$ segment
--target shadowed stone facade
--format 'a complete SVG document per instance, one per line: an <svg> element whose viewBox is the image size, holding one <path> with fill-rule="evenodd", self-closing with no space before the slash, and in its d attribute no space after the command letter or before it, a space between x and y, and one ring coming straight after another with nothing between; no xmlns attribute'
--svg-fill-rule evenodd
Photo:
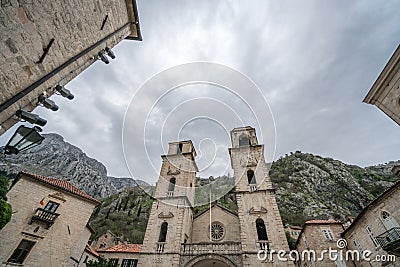
<svg viewBox="0 0 400 267"><path fill-rule="evenodd" d="M122 243L118 237L113 234L110 230L107 230L106 232L99 237L94 241L92 242L91 246L96 250L110 247L115 245L122 244Z"/></svg>
<svg viewBox="0 0 400 267"><path fill-rule="evenodd" d="M400 199L400 182L398 182L386 191L380 196L363 209L350 226L346 229L342 235L347 241L348 245L348 249L362 251L371 250L370 258L375 259L377 255L386 259L386 261L358 261L355 263L357 267L374 267L383 266L396 267L400 266L400 211L399 207ZM388 254L396 254L395 262L388 260Z"/></svg>
<svg viewBox="0 0 400 267"><path fill-rule="evenodd" d="M396 123L400 125L400 44L384 68L368 93L363 102L375 105L396 122Z"/></svg>
<svg viewBox="0 0 400 267"><path fill-rule="evenodd" d="M141 40L136 4L135 0L116 0L64 1L2 0L0 10L0 30L2 37L0 48L0 135L17 122L16 111L22 109L29 111L33 110L37 105L39 95L44 93L47 97L52 95L56 85L65 85L98 59L98 53L106 47L112 48L122 40L127 39Z"/></svg>
<svg viewBox="0 0 400 267"><path fill-rule="evenodd" d="M80 260L92 231L86 226L94 207L100 203L65 181L24 173L20 173L15 184L11 188L7 194L8 202L12 205L13 214L11 220L0 232L0 266L31 266L36 267L59 266L77 266ZM28 245L20 247L23 243ZM28 249L30 243L31 247Z"/></svg>
<svg viewBox="0 0 400 267"><path fill-rule="evenodd" d="M207 266L220 267L259 266L294 266L293 262L278 261L276 255L277 250L289 251L285 234L275 197L275 193L268 175L268 170L264 157L264 146L258 144L254 128L250 127L235 128L231 133L232 145L229 151L236 184L235 188L238 210L237 214L215 204L209 209L193 218L192 209L194 198L194 185L197 168L194 159L196 155L191 141L186 141L170 143L168 155L162 156L163 162L147 227L138 266L179 266L198 267ZM260 261L256 255L261 249L273 252L273 261Z"/></svg>
<svg viewBox="0 0 400 267"><path fill-rule="evenodd" d="M339 267L354 266L351 261L347 262L343 260L338 259L334 261L330 259L328 253L322 254L322 251L331 249L338 250L337 241L341 238L341 234L344 229L341 222L333 220L312 220L305 223L303 228L296 243L296 249L299 253L299 255L305 251L312 250L310 251L315 251L317 257L308 259L307 256L297 262L297 266L301 267L310 266L333 267ZM323 255L323 259L318 259L322 255Z"/></svg>

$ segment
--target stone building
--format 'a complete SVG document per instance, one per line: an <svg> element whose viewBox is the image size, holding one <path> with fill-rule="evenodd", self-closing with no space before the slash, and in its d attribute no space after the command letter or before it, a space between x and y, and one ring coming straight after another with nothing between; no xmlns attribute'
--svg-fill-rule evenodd
<svg viewBox="0 0 400 267"><path fill-rule="evenodd" d="M138 266L181 266L194 267L211 266L215 267L256 266L294 266L293 262L278 261L275 252L280 250L289 251L287 241L275 198L275 192L269 177L266 163L264 157L264 146L259 144L256 137L255 129L251 127L240 127L231 131L232 147L229 151L236 181L235 191L238 210L237 214L215 204L205 211L194 217L192 212L194 200L195 182L197 168L195 160L196 153L192 141L185 141L170 143L168 154L162 156L163 161L155 192L155 199L152 206L141 252ZM268 259L264 261L258 259L259 250L270 252L272 260Z"/></svg>
<svg viewBox="0 0 400 267"><path fill-rule="evenodd" d="M363 261L365 260L356 261L356 266L366 266L370 267L381 266L400 266L400 230L399 226L400 220L400 211L399 207L400 199L400 182L398 182L364 208L349 227L344 231L342 235L347 241L349 250L356 250L361 253L368 250L371 252L370 258L376 261ZM396 255L395 262L389 256L390 253Z"/></svg>
<svg viewBox="0 0 400 267"><path fill-rule="evenodd" d="M91 243L92 247L96 250L100 249L107 248L123 243L116 235L109 230L106 231L106 232L99 237L94 241Z"/></svg>
<svg viewBox="0 0 400 267"><path fill-rule="evenodd" d="M40 94L45 98L52 95L58 88L63 96L71 98L72 96L60 86L64 86L72 79L100 58L109 62L109 57L113 57L111 49L123 39L141 40L141 36L137 9L135 0L66 1L56 0L46 2L30 0L2 0L0 4L0 30L2 37L0 48L0 135L19 120L15 115L18 110L30 111L37 107Z"/></svg>
<svg viewBox="0 0 400 267"><path fill-rule="evenodd" d="M116 264L120 267L136 267L138 263L139 254L141 249L141 245L139 244L120 244L108 248L104 248L97 250L97 253L101 256L99 257L104 257L105 259L109 259L114 263L118 263Z"/></svg>
<svg viewBox="0 0 400 267"><path fill-rule="evenodd" d="M400 125L400 44L374 83L372 87L364 99L363 102L370 104L375 105L391 118L398 124Z"/></svg>
<svg viewBox="0 0 400 267"><path fill-rule="evenodd" d="M92 247L88 244L86 244L86 246L84 250L84 252L81 257L81 259L78 265L78 267L83 267L87 266L86 264L90 261L94 262L98 260L99 256L99 254L95 251L93 247Z"/></svg>
<svg viewBox="0 0 400 267"><path fill-rule="evenodd" d="M340 267L353 266L351 261L346 263L345 258L341 259L337 256L330 258L328 253L322 254L322 251L331 249L335 250L339 250L337 243L340 238L341 240L341 234L344 230L341 222L333 220L313 220L305 222L302 232L300 233L295 246L296 251L301 255L306 255L304 256L300 256L296 266L307 266ZM303 254L305 251L311 251L315 252L315 258L313 255L309 258L308 254ZM331 260L335 257L338 257L336 260Z"/></svg>
<svg viewBox="0 0 400 267"><path fill-rule="evenodd" d="M0 263L4 266L31 266L35 267L58 266L78 266L92 231L87 223L94 208L99 202L74 186L67 181L50 178L21 171L7 194L8 201L12 207L13 211L12 219L0 232Z"/></svg>

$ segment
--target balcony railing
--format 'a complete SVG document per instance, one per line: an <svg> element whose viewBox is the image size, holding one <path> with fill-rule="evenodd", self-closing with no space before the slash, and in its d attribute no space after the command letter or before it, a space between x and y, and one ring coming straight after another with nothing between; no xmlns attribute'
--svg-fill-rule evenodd
<svg viewBox="0 0 400 267"><path fill-rule="evenodd" d="M164 251L166 242L157 242L156 245L156 252L159 253L163 253Z"/></svg>
<svg viewBox="0 0 400 267"><path fill-rule="evenodd" d="M241 246L239 242L224 242L222 243L191 243L193 244L183 243L181 245L181 253L184 255L189 255L212 254L237 254L241 253Z"/></svg>
<svg viewBox="0 0 400 267"><path fill-rule="evenodd" d="M37 208L34 215L32 216L31 220L30 224L31 223L34 221L41 221L46 223L47 224L47 228L49 228L52 226L59 215L59 214L46 210L42 208Z"/></svg>
<svg viewBox="0 0 400 267"><path fill-rule="evenodd" d="M400 228L398 227L394 227L376 237L376 239L382 248L386 251L395 255L400 255Z"/></svg>
<svg viewBox="0 0 400 267"><path fill-rule="evenodd" d="M167 191L167 195L168 197L172 197L174 195L174 191Z"/></svg>
<svg viewBox="0 0 400 267"><path fill-rule="evenodd" d="M257 184L250 184L249 187L249 191L252 192L253 192L257 190Z"/></svg>
<svg viewBox="0 0 400 267"><path fill-rule="evenodd" d="M270 241L264 240L258 240L257 242L256 240L257 247L259 250L270 251Z"/></svg>

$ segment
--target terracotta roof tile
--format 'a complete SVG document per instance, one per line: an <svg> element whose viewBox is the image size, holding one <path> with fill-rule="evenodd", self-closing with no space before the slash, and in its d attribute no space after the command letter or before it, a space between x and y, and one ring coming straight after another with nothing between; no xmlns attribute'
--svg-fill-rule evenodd
<svg viewBox="0 0 400 267"><path fill-rule="evenodd" d="M101 203L100 202L83 191L77 188L69 182L68 181L52 178L27 172L21 172L18 174L22 174L29 177L42 182L53 186L66 191L73 194L81 197L96 203L97 204Z"/></svg>
<svg viewBox="0 0 400 267"><path fill-rule="evenodd" d="M85 250L92 254L93 255L97 257L99 257L99 254L92 248L94 247L92 247L88 244L86 244Z"/></svg>
<svg viewBox="0 0 400 267"><path fill-rule="evenodd" d="M97 252L124 252L135 253L139 253L141 249L141 244L120 244L112 247L102 249L98 249Z"/></svg>
<svg viewBox="0 0 400 267"><path fill-rule="evenodd" d="M331 220L314 220L306 221L305 224L341 224L341 222L339 221L334 220L330 219Z"/></svg>

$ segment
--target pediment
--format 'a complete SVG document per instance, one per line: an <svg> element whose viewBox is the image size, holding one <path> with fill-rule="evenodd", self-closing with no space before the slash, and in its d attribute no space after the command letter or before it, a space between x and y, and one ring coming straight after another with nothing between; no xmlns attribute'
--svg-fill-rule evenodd
<svg viewBox="0 0 400 267"><path fill-rule="evenodd" d="M180 170L178 169L177 169L174 171L173 171L169 169L168 168L167 175L176 175L180 174Z"/></svg>
<svg viewBox="0 0 400 267"><path fill-rule="evenodd" d="M263 207L259 208L261 209L256 209L253 207L249 210L249 214L258 214L267 213L267 209Z"/></svg>
<svg viewBox="0 0 400 267"><path fill-rule="evenodd" d="M168 212L167 214L163 212L162 211L159 215L158 213L158 218L170 218L174 217L173 213L172 212Z"/></svg>

